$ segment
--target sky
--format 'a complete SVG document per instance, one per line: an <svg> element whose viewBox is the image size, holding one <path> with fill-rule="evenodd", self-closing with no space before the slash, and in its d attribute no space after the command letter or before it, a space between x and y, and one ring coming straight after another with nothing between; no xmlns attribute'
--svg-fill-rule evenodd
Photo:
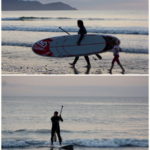
<svg viewBox="0 0 150 150"><path fill-rule="evenodd" d="M140 76L107 76L3 76L2 79L2 96L6 97L7 96L104 96L109 97L107 96L118 97L148 97L148 77Z"/></svg>
<svg viewBox="0 0 150 150"><path fill-rule="evenodd" d="M131 9L142 10L146 10L144 9L148 10L148 0L36 0L36 1L39 1L43 3L45 3L58 2L58 1L67 3L67 4L71 5L71 6L81 10L93 10L97 9L95 10L113 9L117 9L117 10L121 9L122 11L122 9L129 10L127 9L133 10ZM33 0L30 1L35 1Z"/></svg>

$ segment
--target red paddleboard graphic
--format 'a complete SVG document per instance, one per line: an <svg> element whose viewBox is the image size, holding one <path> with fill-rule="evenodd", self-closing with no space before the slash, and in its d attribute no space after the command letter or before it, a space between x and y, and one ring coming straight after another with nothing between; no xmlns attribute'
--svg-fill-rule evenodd
<svg viewBox="0 0 150 150"><path fill-rule="evenodd" d="M32 49L36 54L46 56L53 56L53 54L50 50L50 41L51 43L52 39L44 39L46 40L42 40L37 42L33 45Z"/></svg>

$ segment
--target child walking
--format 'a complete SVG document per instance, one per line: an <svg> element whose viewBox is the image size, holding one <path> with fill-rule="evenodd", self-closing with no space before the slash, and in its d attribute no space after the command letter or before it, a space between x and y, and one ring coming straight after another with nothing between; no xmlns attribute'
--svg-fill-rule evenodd
<svg viewBox="0 0 150 150"><path fill-rule="evenodd" d="M121 48L119 46L120 42L118 41L114 47L112 51L113 51L113 53L114 57L112 61L111 68L109 69L109 73L113 74L112 73L112 70L114 66L114 64L116 61L122 70L122 74L126 73L125 72L125 70L120 62L119 57L119 51L121 51Z"/></svg>

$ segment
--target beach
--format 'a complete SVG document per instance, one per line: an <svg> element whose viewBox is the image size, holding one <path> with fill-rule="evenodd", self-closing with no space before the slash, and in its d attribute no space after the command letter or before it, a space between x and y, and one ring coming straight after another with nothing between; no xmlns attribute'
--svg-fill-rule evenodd
<svg viewBox="0 0 150 150"><path fill-rule="evenodd" d="M121 43L122 52L120 54L120 59L122 64L125 68L127 74L148 74L148 16L147 12L141 11L137 12L133 11L119 11L119 13L115 11L89 11L69 11L69 13L66 11L37 11L36 13L31 11L17 11L13 12L9 11L3 11L2 14L2 73L5 74L89 74L108 74L108 69L110 68L113 57L112 52L102 53L103 60L99 60L93 55L90 56L92 66L90 70L84 67L86 65L85 61L83 57L81 57L76 66L76 68L72 68L68 65L75 59L73 57L63 58L52 58L39 56L35 54L32 50L32 46L35 42L45 38L67 35L59 29L59 25L60 26L71 34L77 34L78 30L76 23L78 19L82 19L84 22L88 32L88 34L109 35L115 36L120 39ZM114 74L120 74L120 68L116 65L113 71Z"/></svg>
<svg viewBox="0 0 150 150"><path fill-rule="evenodd" d="M111 52L103 53L101 55L103 59L99 60L96 56L92 55L90 57L91 63L91 67L90 69L85 67L86 66L86 62L84 58L85 57L80 57L79 61L77 63L75 68L73 68L68 64L74 61L74 57L62 58L51 58L38 56L32 52L30 48L15 47L14 53L10 53L13 52L9 46L5 46L4 48L3 46L2 56L3 54L2 61L2 70L3 74L48 74L46 75L53 74L109 74L108 69L110 69L112 58L113 60L113 55ZM147 74L148 72L148 55L146 54L136 54L124 53L120 53L120 58L121 62L125 69L125 74ZM116 63L113 70L114 75L115 74L121 74L121 70Z"/></svg>

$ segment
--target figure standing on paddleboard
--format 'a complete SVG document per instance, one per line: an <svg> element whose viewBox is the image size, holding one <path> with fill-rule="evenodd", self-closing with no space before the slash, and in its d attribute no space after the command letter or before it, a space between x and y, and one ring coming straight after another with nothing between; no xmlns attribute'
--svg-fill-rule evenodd
<svg viewBox="0 0 150 150"><path fill-rule="evenodd" d="M112 49L114 57L112 61L111 68L109 69L109 73L113 74L112 73L112 70L114 66L114 64L116 61L122 70L122 74L126 73L125 72L125 70L120 62L119 57L119 53L121 50L120 46L119 48L120 41L114 41L117 43L113 46L115 47Z"/></svg>
<svg viewBox="0 0 150 150"><path fill-rule="evenodd" d="M58 117L58 113L56 110L54 113L54 116L51 117L52 124L51 133L51 144L52 146L54 141L55 135L56 134L57 134L59 141L60 146L62 142L62 139L60 133L60 128L59 121L62 121L63 123L63 120L61 116L61 112L59 116Z"/></svg>

